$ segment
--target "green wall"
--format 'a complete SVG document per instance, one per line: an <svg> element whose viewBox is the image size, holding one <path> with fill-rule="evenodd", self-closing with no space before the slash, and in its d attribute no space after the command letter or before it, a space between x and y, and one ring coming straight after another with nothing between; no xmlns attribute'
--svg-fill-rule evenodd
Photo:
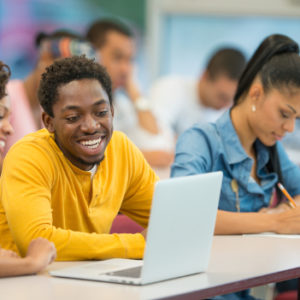
<svg viewBox="0 0 300 300"><path fill-rule="evenodd" d="M145 31L145 26L146 4L146 0L89 0L94 7L101 8L102 14L118 17L126 19L135 25L143 32Z"/></svg>

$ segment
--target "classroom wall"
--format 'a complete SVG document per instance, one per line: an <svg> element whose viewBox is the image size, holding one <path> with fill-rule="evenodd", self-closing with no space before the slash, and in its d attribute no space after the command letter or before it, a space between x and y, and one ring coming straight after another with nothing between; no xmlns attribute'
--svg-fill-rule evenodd
<svg viewBox="0 0 300 300"><path fill-rule="evenodd" d="M88 25L95 19L108 16L118 17L135 28L137 33L139 51L137 55L135 76L145 92L153 81L159 77L170 74L179 74L196 77L202 70L209 55L219 46L232 45L239 47L249 57L257 45L266 35L277 32L287 34L300 42L299 32L300 24L300 0L209 0L109 0L11 0L9 1L0 1L0 59L8 63L12 68L14 78L24 78L33 67L37 53L34 44L34 36L39 30L51 31L58 28L72 28L82 34Z"/></svg>
<svg viewBox="0 0 300 300"><path fill-rule="evenodd" d="M11 0L7 1L0 1L0 59L11 65L13 78L23 78L34 66L37 53L34 44L34 37L38 31L52 31L59 28L65 28L72 29L80 33L84 33L88 25L94 20L98 18L111 16L119 18L126 22L131 26L135 28L139 35L142 37L145 29L145 0L77 0Z"/></svg>
<svg viewBox="0 0 300 300"><path fill-rule="evenodd" d="M260 43L266 36L275 33L285 34L296 40L299 44L300 40L300 19L296 18L278 18L257 16L251 17L221 16L209 16L201 15L197 16L175 15L165 17L163 23L163 36L161 39L161 54L159 58L159 76L170 74L178 74L190 76L197 76L205 68L206 62L211 53L222 46L233 46L243 51L248 59Z"/></svg>
<svg viewBox="0 0 300 300"><path fill-rule="evenodd" d="M221 46L235 46L241 49L249 57L263 38L270 34L277 33L287 34L300 43L300 36L299 32L300 24L300 0L226 0L195 0L147 0L147 47L150 77L153 81L158 77L170 74L179 74L191 76L197 76L203 69L207 60L211 53Z"/></svg>

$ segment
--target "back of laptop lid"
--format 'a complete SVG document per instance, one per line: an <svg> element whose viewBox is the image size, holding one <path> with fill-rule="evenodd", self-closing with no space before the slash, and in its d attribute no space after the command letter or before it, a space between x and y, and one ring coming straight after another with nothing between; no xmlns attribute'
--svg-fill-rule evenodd
<svg viewBox="0 0 300 300"><path fill-rule="evenodd" d="M222 172L213 172L211 173L173 178L157 182L154 193L151 214L149 223L142 275L142 284L173 278L205 271L208 265L214 230L222 179Z"/></svg>

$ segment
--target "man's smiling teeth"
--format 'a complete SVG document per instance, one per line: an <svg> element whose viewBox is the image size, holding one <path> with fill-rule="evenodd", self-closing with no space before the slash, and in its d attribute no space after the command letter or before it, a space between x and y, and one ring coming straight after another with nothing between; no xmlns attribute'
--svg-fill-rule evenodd
<svg viewBox="0 0 300 300"><path fill-rule="evenodd" d="M92 140L82 141L79 143L82 145L89 148L97 148L99 145L102 139L103 138L99 138L99 139Z"/></svg>
<svg viewBox="0 0 300 300"><path fill-rule="evenodd" d="M3 148L4 148L6 143L5 142L1 140L0 143L0 147Z"/></svg>

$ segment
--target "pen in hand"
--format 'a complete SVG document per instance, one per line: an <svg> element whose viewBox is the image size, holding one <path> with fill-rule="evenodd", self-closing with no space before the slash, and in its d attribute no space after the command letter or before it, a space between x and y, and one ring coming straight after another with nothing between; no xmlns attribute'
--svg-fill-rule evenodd
<svg viewBox="0 0 300 300"><path fill-rule="evenodd" d="M296 208L297 205L296 204L289 193L287 191L281 183L277 183L278 188L280 189L285 196L289 202L289 204L292 208Z"/></svg>

